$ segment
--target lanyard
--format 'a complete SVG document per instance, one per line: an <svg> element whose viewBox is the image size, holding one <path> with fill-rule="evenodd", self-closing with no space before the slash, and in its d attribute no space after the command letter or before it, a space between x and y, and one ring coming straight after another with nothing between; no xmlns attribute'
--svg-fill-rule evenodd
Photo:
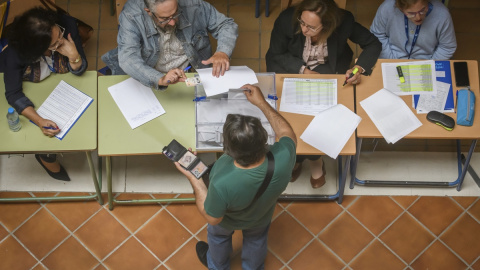
<svg viewBox="0 0 480 270"><path fill-rule="evenodd" d="M406 15L404 15L405 29L406 37L407 39L405 43L405 50L408 54L408 59L410 59L412 53L418 37L421 27L421 25L417 25L412 42L410 50L407 49L407 45L409 41L409 34L408 19ZM426 15L427 17L432 10L433 8L433 6L429 1L428 6L428 10Z"/></svg>
<svg viewBox="0 0 480 270"><path fill-rule="evenodd" d="M48 67L51 71L51 72L56 73L56 72L54 68L54 53L52 50L52 54L51 58L52 62L52 66L51 67L43 54L42 57L46 63Z"/></svg>

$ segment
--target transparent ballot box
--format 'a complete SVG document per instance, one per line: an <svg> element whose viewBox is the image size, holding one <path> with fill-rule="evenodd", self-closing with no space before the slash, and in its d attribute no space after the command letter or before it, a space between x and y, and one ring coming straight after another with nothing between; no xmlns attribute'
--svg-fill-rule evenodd
<svg viewBox="0 0 480 270"><path fill-rule="evenodd" d="M228 114L240 114L253 116L260 119L269 136L268 140L268 144L273 144L275 141L275 134L270 124L259 108L250 103L246 98L245 94L240 89L232 89L227 93L206 97L203 86L200 84L195 86L196 145L196 149L202 151L223 151L223 126ZM277 98L275 84L275 73L257 73L258 83L256 84L262 91L265 98L274 109L277 109L276 102Z"/></svg>

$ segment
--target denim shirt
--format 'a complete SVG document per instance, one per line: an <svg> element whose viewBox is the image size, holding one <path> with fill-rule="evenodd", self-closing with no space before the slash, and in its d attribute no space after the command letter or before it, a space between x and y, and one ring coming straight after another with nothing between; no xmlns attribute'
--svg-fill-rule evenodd
<svg viewBox="0 0 480 270"><path fill-rule="evenodd" d="M125 5L119 17L120 26L117 39L118 47L108 52L102 56L102 60L108 65L114 75L127 74L145 85L159 89L158 81L165 75L154 68L162 50L159 40L159 34L152 19L145 10L144 0L130 0ZM213 55L208 33L218 40L216 52L225 52L228 56L232 54L238 34L238 26L233 20L220 13L210 4L201 0L178 0L178 9L181 13L176 24L176 35L180 41L191 65L196 69L208 67L200 62L208 59Z"/></svg>

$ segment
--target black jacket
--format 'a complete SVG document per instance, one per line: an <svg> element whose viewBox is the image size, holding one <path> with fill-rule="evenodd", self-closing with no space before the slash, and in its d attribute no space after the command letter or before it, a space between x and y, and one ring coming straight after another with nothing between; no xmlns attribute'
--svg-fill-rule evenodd
<svg viewBox="0 0 480 270"><path fill-rule="evenodd" d="M355 43L359 44L363 50L358 59L356 64L364 68L366 76L370 74L382 49L382 45L374 35L367 29L355 21L353 15L348 11L340 9L342 20L340 24L327 40L328 60L329 73L333 73L344 74L350 67L353 55L353 53L347 42L348 39ZM302 57L306 38L301 32L295 33L299 27L299 22L293 23L293 18L295 7L291 7L282 12L275 22L273 30L271 34L270 47L266 55L266 59L267 71L271 72L293 74L298 73L302 65L305 65ZM321 70L321 66L317 66L314 70L320 73L326 73L325 69Z"/></svg>

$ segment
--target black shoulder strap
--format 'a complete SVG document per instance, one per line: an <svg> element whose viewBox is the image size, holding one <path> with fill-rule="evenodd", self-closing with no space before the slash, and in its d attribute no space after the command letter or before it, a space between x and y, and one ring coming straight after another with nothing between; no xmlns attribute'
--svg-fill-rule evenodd
<svg viewBox="0 0 480 270"><path fill-rule="evenodd" d="M266 175L262 184L259 188L255 196L251 202L248 206L238 211L242 211L247 209L252 206L263 193L264 193L268 186L272 178L274 171L275 165L274 158L273 154L269 151L267 154L268 164ZM227 212L238 212L236 211L231 211L227 210Z"/></svg>
<svg viewBox="0 0 480 270"><path fill-rule="evenodd" d="M254 198L247 208L249 207L264 193L268 186L272 178L274 172L275 166L274 158L273 154L269 151L267 154L268 161L268 165L266 175L262 184L258 190Z"/></svg>

